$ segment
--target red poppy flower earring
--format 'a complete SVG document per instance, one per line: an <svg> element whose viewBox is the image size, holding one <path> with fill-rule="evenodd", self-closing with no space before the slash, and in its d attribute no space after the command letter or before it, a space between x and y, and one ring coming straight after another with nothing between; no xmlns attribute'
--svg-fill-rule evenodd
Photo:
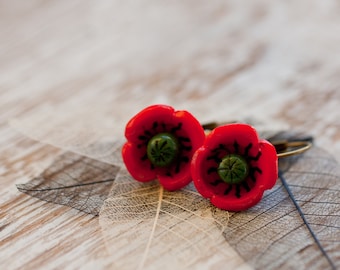
<svg viewBox="0 0 340 270"><path fill-rule="evenodd" d="M312 145L308 142L294 142L279 146L297 147L296 149L277 154L276 149L272 144L265 140L259 139L256 130L248 124L230 124L215 128L212 132L208 134L204 143L196 152L192 159L191 168L192 177L196 188L203 197L209 198L212 204L221 209L232 211L239 211L248 209L258 203L261 199L265 190L270 189L274 186L278 177L278 157L288 156L300 153L307 150Z"/></svg>
<svg viewBox="0 0 340 270"><path fill-rule="evenodd" d="M246 210L260 201L265 190L270 189L274 186L278 176L278 157L288 156L301 153L309 148L311 144L307 142L291 142L287 144L274 145L265 140L259 139L256 130L248 124L231 124L217 127L206 136L203 128L196 118L186 111L175 111L172 107L164 105L154 105L144 109L132 118L126 126L125 133L127 140L122 149L122 157L128 171L137 181L145 182L157 179L165 189L171 191L183 188L193 180L197 190L204 198L209 198L212 204L221 209L236 211ZM277 154L276 148L286 148L292 147L295 149Z"/></svg>
<svg viewBox="0 0 340 270"><path fill-rule="evenodd" d="M190 163L195 152L203 143L205 139L205 135L204 130L201 125L193 115L186 111L175 111L172 107L164 105L154 105L144 109L131 119L126 126L125 133L127 140L122 150L122 157L128 171L138 181L145 182L153 180L157 178L162 186L167 190L171 191L180 189L191 182L191 167Z"/></svg>

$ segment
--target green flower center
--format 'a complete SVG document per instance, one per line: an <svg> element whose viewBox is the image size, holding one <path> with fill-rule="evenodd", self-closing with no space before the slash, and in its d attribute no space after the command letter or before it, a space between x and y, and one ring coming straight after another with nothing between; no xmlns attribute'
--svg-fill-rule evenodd
<svg viewBox="0 0 340 270"><path fill-rule="evenodd" d="M220 163L217 171L219 175L223 181L229 184L237 184L243 181L248 175L249 170L248 165L245 159L242 157L238 155L234 154L229 154L224 157Z"/></svg>
<svg viewBox="0 0 340 270"><path fill-rule="evenodd" d="M168 166L173 163L178 154L179 150L179 146L178 141L175 136L169 133L160 133L151 138L148 143L147 148L147 154L148 158L153 165L157 167L164 167Z"/></svg>

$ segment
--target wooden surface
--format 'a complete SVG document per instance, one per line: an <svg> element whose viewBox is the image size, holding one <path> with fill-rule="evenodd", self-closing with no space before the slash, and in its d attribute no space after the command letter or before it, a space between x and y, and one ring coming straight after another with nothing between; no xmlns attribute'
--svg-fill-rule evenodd
<svg viewBox="0 0 340 270"><path fill-rule="evenodd" d="M66 150L84 154L83 146L99 140L122 139L124 126L131 116L147 105L155 103L166 103L192 112L200 121L254 119L265 123L266 129L303 131L314 136L316 145L326 150L340 162L340 15L339 1L247 1L157 1L5 1L0 1L0 237L0 269L94 269L111 269L114 263L97 218L68 207L45 202L19 192L14 185L26 182L40 174L59 154ZM198 267L214 268L207 258L202 258ZM295 267L285 264L287 270Z"/></svg>

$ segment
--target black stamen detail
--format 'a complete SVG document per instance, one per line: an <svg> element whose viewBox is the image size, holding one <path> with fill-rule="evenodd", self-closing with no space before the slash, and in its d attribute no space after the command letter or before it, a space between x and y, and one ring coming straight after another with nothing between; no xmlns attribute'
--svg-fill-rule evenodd
<svg viewBox="0 0 340 270"><path fill-rule="evenodd" d="M149 136L149 138L153 136L151 132L149 130L145 130L144 133L148 138Z"/></svg>
<svg viewBox="0 0 340 270"><path fill-rule="evenodd" d="M180 169L181 162L182 163L187 163L189 162L189 158L186 156L184 156L180 158L178 163L177 164L175 169L175 173L179 173Z"/></svg>
<svg viewBox="0 0 340 270"><path fill-rule="evenodd" d="M138 139L144 141L148 139L148 137L144 135L140 135L139 137L138 135Z"/></svg>
<svg viewBox="0 0 340 270"><path fill-rule="evenodd" d="M216 167L212 167L208 169L207 173L210 174L213 172L217 172L217 168Z"/></svg>
<svg viewBox="0 0 340 270"><path fill-rule="evenodd" d="M239 153L239 145L236 140L233 145L234 147L235 152L238 153Z"/></svg>
<svg viewBox="0 0 340 270"><path fill-rule="evenodd" d="M226 146L222 144L219 144L219 146L211 151L215 153L220 151L223 150L229 150L225 147Z"/></svg>
<svg viewBox="0 0 340 270"><path fill-rule="evenodd" d="M171 177L172 175L170 171L169 171L165 173L165 175Z"/></svg>
<svg viewBox="0 0 340 270"><path fill-rule="evenodd" d="M243 183L242 181L242 185L244 189L248 192L251 190L247 182L245 180Z"/></svg>
<svg viewBox="0 0 340 270"><path fill-rule="evenodd" d="M227 189L224 191L224 195L227 195L231 192L233 185L229 185Z"/></svg>
<svg viewBox="0 0 340 270"><path fill-rule="evenodd" d="M240 190L241 192L240 188L240 185L236 185L236 190L235 195L238 199L239 198L241 197Z"/></svg>
<svg viewBox="0 0 340 270"><path fill-rule="evenodd" d="M191 141L190 138L184 137L178 137L178 140L181 142L190 142Z"/></svg>
<svg viewBox="0 0 340 270"><path fill-rule="evenodd" d="M181 161L185 163L188 163L189 162L189 158L187 156L183 156L185 157L182 157Z"/></svg>
<svg viewBox="0 0 340 270"><path fill-rule="evenodd" d="M249 156L249 152L253 145L251 144L253 143L249 143L247 147L245 149L245 153L244 154L245 156Z"/></svg>
<svg viewBox="0 0 340 270"><path fill-rule="evenodd" d="M141 156L141 160L144 161L148 159L148 157L146 153L142 158Z"/></svg>
<svg viewBox="0 0 340 270"><path fill-rule="evenodd" d="M161 123L161 125L163 129L163 131L166 131L166 124L165 123Z"/></svg>
<svg viewBox="0 0 340 270"><path fill-rule="evenodd" d="M175 169L175 173L179 173L180 169L180 163L182 162L178 162Z"/></svg>
<svg viewBox="0 0 340 270"><path fill-rule="evenodd" d="M255 157L253 157L249 156L248 159L251 160L258 161L260 157L260 156L263 154L259 151Z"/></svg>
<svg viewBox="0 0 340 270"><path fill-rule="evenodd" d="M260 168L256 167L251 167L249 171L249 175L251 179L255 184L256 181L255 172L257 172L261 174L262 174L262 170Z"/></svg>
<svg viewBox="0 0 340 270"><path fill-rule="evenodd" d="M216 186L220 184L221 183L222 183L224 182L219 179L215 180L214 182L210 182L210 183L212 186Z"/></svg>
<svg viewBox="0 0 340 270"><path fill-rule="evenodd" d="M253 167L254 173L256 171L257 172L261 174L262 174L262 170L261 169L257 167Z"/></svg>
<svg viewBox="0 0 340 270"><path fill-rule="evenodd" d="M218 154L215 154L217 155L207 157L207 160L213 160L217 163L220 163L221 161L221 160L218 156Z"/></svg>
<svg viewBox="0 0 340 270"><path fill-rule="evenodd" d="M192 146L183 146L182 144L182 150L185 151L191 151L192 150Z"/></svg>
<svg viewBox="0 0 340 270"><path fill-rule="evenodd" d="M153 130L157 129L158 125L158 122L155 121L153 124L152 129L155 129Z"/></svg>
<svg viewBox="0 0 340 270"><path fill-rule="evenodd" d="M171 130L171 133L174 133L182 128L182 123L179 123L175 128L174 126Z"/></svg>

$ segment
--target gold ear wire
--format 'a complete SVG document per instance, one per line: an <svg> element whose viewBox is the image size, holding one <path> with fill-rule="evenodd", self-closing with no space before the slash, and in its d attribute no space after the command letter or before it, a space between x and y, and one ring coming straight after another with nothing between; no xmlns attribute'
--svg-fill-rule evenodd
<svg viewBox="0 0 340 270"><path fill-rule="evenodd" d="M312 143L308 141L278 141L276 142L272 142L272 143L276 149L278 158L288 157L291 156L301 154L306 151L310 149L312 147Z"/></svg>
<svg viewBox="0 0 340 270"><path fill-rule="evenodd" d="M290 141L285 140L281 141L271 142L275 148L277 153L278 158L282 158L296 155L301 154L308 150L312 147L312 143L309 141ZM229 122L221 124L222 123L214 122L209 122L211 123L202 124L203 129L205 130L206 134L208 134L214 129L219 126L229 124L236 123L234 122Z"/></svg>

